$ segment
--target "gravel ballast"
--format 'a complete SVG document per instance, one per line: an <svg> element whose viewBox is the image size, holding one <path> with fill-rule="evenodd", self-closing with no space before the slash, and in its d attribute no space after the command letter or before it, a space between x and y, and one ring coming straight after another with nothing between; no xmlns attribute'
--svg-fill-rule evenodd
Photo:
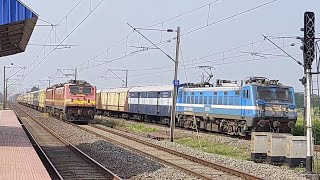
<svg viewBox="0 0 320 180"><path fill-rule="evenodd" d="M25 107L21 107L25 110L32 114L38 120L46 126L65 139L69 142L73 144L88 155L116 174L122 178L127 179L159 179L160 176L162 180L163 179L185 179L192 180L197 178L195 178L177 170L172 168L167 172L162 169L167 169L168 167L160 163L151 160L121 147L119 147L106 141L78 128L51 117L44 119L42 113L33 111L33 110Z"/></svg>
<svg viewBox="0 0 320 180"><path fill-rule="evenodd" d="M163 179L184 179L193 178L183 173L179 176L180 171L172 169L176 173L166 173L167 167L135 154L127 150L120 148L77 128L53 118L49 118L41 121L72 143L77 144L80 149L83 150L95 159L120 176L125 178L140 179L159 179L160 176ZM252 174L265 179L275 180L282 179L282 180L289 179L299 179L303 180L306 179L304 174L295 171L284 166L280 167L267 164L261 164L250 161L236 159L220 155L201 152L197 150L174 143L166 141L158 141L140 136L132 135L156 144L173 149L186 154L236 169ZM250 141L224 136L205 134L201 134L201 137L212 138L219 142L229 144L236 147L249 146L250 148ZM115 157L108 157L108 155L103 155L107 152L110 152L106 154L117 154L113 156L119 156L119 163ZM131 174L125 177L120 175L122 171L127 171ZM195 132L180 130L189 135L196 134ZM114 171L112 168L119 168L120 166L121 170ZM124 163L127 163L124 168L123 165ZM107 158L113 158L113 161ZM180 177L175 177L176 174ZM166 127L161 127L167 129ZM137 165L139 163L142 165Z"/></svg>
<svg viewBox="0 0 320 180"><path fill-rule="evenodd" d="M273 165L256 163L251 161L237 159L221 155L203 152L198 150L175 143L172 143L166 140L160 141L155 140L136 135L132 135L134 136L143 139L161 146L176 150L183 153L199 158L210 161L245 172L249 173L254 175L265 179L276 180L280 179L283 180L293 180L297 179L306 180L305 174L299 172L289 168L285 166L275 166ZM199 133L200 137L212 139L213 141L227 144L234 147L245 147L250 149L250 141L247 140L218 135L205 133ZM188 136L192 136L194 137L198 135L196 132L186 130L176 129L176 132L180 133L184 133ZM145 125L147 126L156 127L159 129L169 129L163 126L153 125ZM128 123L137 123L131 121ZM114 120L113 117L109 119Z"/></svg>

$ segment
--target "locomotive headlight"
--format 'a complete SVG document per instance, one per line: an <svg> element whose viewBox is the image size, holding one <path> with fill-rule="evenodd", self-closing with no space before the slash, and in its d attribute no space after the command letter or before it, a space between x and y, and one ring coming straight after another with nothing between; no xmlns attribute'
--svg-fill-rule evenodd
<svg viewBox="0 0 320 180"><path fill-rule="evenodd" d="M296 119L297 117L297 113L296 112L291 110L291 111L288 112L288 118L291 119Z"/></svg>
<svg viewBox="0 0 320 180"><path fill-rule="evenodd" d="M80 109L78 110L77 111L77 112L79 115L82 114L82 110Z"/></svg>
<svg viewBox="0 0 320 180"><path fill-rule="evenodd" d="M295 123L293 121L289 121L291 122L288 122L288 127L292 129L293 127L294 129Z"/></svg>
<svg viewBox="0 0 320 180"><path fill-rule="evenodd" d="M279 127L280 126L280 122L278 121L274 121L273 123L273 127Z"/></svg>
<svg viewBox="0 0 320 180"><path fill-rule="evenodd" d="M93 115L93 111L91 110L89 110L88 113L89 115Z"/></svg>
<svg viewBox="0 0 320 180"><path fill-rule="evenodd" d="M68 114L70 115L74 113L74 111L70 109L67 111L67 115Z"/></svg>
<svg viewBox="0 0 320 180"><path fill-rule="evenodd" d="M261 127L265 127L266 125L266 121L264 120L260 120L258 123L259 126Z"/></svg>

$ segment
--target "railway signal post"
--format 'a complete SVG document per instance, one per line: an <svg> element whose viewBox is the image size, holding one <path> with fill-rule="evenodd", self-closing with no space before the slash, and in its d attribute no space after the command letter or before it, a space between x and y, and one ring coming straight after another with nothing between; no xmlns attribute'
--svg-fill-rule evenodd
<svg viewBox="0 0 320 180"><path fill-rule="evenodd" d="M306 167L306 171L311 174L313 170L312 166L313 162L313 145L312 124L311 110L312 80L312 73L311 71L312 67L312 63L315 57L315 16L313 12L305 12L304 17L304 29L303 27L304 35L304 41L303 50L304 64L306 80L306 126L307 134L306 132L307 138L307 148Z"/></svg>

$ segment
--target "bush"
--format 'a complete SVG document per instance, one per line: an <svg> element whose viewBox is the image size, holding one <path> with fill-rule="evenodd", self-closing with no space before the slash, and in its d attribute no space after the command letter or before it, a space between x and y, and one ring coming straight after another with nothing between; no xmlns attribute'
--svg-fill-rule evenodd
<svg viewBox="0 0 320 180"><path fill-rule="evenodd" d="M320 144L320 122L318 121L316 122L314 122L313 129L314 136L315 138L316 144ZM299 123L299 121L294 128L292 130L292 134L295 136L304 136L304 128L303 123Z"/></svg>

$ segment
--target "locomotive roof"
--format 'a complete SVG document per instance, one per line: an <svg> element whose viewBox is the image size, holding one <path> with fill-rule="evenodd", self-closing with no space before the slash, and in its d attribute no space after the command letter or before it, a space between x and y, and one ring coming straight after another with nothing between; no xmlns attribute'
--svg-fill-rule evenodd
<svg viewBox="0 0 320 180"><path fill-rule="evenodd" d="M189 88L183 87L183 90L186 91L191 91L189 92L196 91L230 91L241 90L241 86L222 86L220 87L209 87L193 88ZM291 88L290 86L280 85L268 85L252 83L253 84L247 84L243 86L254 86L267 87L278 88L276 87L281 88Z"/></svg>
<svg viewBox="0 0 320 180"><path fill-rule="evenodd" d="M209 87L193 88L183 88L184 91L191 91L189 92L196 91L230 91L235 90L239 90L242 88L239 86L234 86L232 87Z"/></svg>
<svg viewBox="0 0 320 180"><path fill-rule="evenodd" d="M159 86L146 86L138 87L134 87L129 90L129 92L151 92L166 91L173 91L173 85L163 85Z"/></svg>
<svg viewBox="0 0 320 180"><path fill-rule="evenodd" d="M118 93L123 92L129 92L127 91L131 88L127 88L123 87L124 88L117 88L103 89L96 92L120 92Z"/></svg>

